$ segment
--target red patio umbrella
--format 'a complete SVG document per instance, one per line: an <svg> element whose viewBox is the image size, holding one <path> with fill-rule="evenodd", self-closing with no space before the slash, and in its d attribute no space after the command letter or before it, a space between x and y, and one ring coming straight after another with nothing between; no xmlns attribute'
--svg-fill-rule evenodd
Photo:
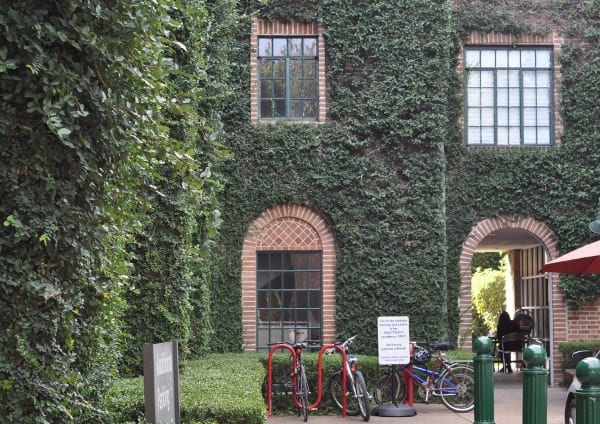
<svg viewBox="0 0 600 424"><path fill-rule="evenodd" d="M567 253L545 264L540 270L540 272L554 272L580 275L600 273L600 240L598 240Z"/></svg>

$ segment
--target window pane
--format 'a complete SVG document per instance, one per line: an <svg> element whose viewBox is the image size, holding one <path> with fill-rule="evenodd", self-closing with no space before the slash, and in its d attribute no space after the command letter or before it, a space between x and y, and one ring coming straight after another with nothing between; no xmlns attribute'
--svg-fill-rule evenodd
<svg viewBox="0 0 600 424"><path fill-rule="evenodd" d="M551 73L548 71L538 71L536 72L537 76L537 87L549 87L551 86L550 81L551 83Z"/></svg>
<svg viewBox="0 0 600 424"><path fill-rule="evenodd" d="M304 56L317 56L317 39L315 38L305 38L304 41L304 48L303 52Z"/></svg>
<svg viewBox="0 0 600 424"><path fill-rule="evenodd" d="M506 50L500 50L496 51L496 67L501 68L509 67L508 66L508 51Z"/></svg>
<svg viewBox="0 0 600 424"><path fill-rule="evenodd" d="M273 69L273 64L272 60L264 59L263 58L260 62L260 76L264 78L267 77L272 77Z"/></svg>
<svg viewBox="0 0 600 424"><path fill-rule="evenodd" d="M482 127L481 132L481 140L482 144L493 144L494 142L494 128L492 127Z"/></svg>
<svg viewBox="0 0 600 424"><path fill-rule="evenodd" d="M275 107L274 113L274 117L285 117L286 115L286 111L285 100L275 100L274 103L274 109Z"/></svg>
<svg viewBox="0 0 600 424"><path fill-rule="evenodd" d="M297 299L296 307L299 308L306 308L309 306L308 303L308 298L307 291L303 290L297 292Z"/></svg>
<svg viewBox="0 0 600 424"><path fill-rule="evenodd" d="M519 145L520 143L520 129L518 126L517 128L511 127L509 130L509 144L514 145Z"/></svg>
<svg viewBox="0 0 600 424"><path fill-rule="evenodd" d="M538 50L536 53L536 66L540 68L550 68L551 66L551 54L550 50Z"/></svg>
<svg viewBox="0 0 600 424"><path fill-rule="evenodd" d="M536 106L537 94L535 89L524 89L523 92L523 105L526 106Z"/></svg>
<svg viewBox="0 0 600 424"><path fill-rule="evenodd" d="M510 108L509 111L509 125L512 126L520 126L520 109L518 108Z"/></svg>
<svg viewBox="0 0 600 424"><path fill-rule="evenodd" d="M498 108L497 113L497 122L498 126L508 126L509 122L508 119L508 108Z"/></svg>
<svg viewBox="0 0 600 424"><path fill-rule="evenodd" d="M480 67L480 60L479 58L480 54L479 50L466 50L465 53L465 65L467 68L472 67Z"/></svg>
<svg viewBox="0 0 600 424"><path fill-rule="evenodd" d="M468 89L467 92L467 104L470 106L479 106L481 105L480 98L480 90L478 89Z"/></svg>
<svg viewBox="0 0 600 424"><path fill-rule="evenodd" d="M535 50L522 50L521 57L521 66L524 68L534 68L536 63L536 59Z"/></svg>
<svg viewBox="0 0 600 424"><path fill-rule="evenodd" d="M550 131L549 127L538 127L538 136L537 143L540 144L550 144Z"/></svg>
<svg viewBox="0 0 600 424"><path fill-rule="evenodd" d="M276 38L274 39L273 40L273 52L274 50L273 56L286 56L287 54L287 39L281 38Z"/></svg>
<svg viewBox="0 0 600 424"><path fill-rule="evenodd" d="M519 71L512 70L508 72L509 87L520 87L520 82Z"/></svg>
<svg viewBox="0 0 600 424"><path fill-rule="evenodd" d="M550 124L550 109L548 108L538 108L537 113L537 125L544 126L549 126Z"/></svg>
<svg viewBox="0 0 600 424"><path fill-rule="evenodd" d="M302 39L300 38L290 38L289 41L289 56L302 56L303 51L302 46Z"/></svg>
<svg viewBox="0 0 600 424"><path fill-rule="evenodd" d="M547 89L538 89L537 92L537 105L538 107L543 106L550 106L550 101L549 90Z"/></svg>
<svg viewBox="0 0 600 424"><path fill-rule="evenodd" d="M261 117L266 117L264 118L272 117L272 109L271 111L272 104L271 100L266 100L262 99L260 103Z"/></svg>
<svg viewBox="0 0 600 424"><path fill-rule="evenodd" d="M469 127L467 131L467 139L469 144L481 144L480 127Z"/></svg>
<svg viewBox="0 0 600 424"><path fill-rule="evenodd" d="M536 72L534 71L523 71L523 86L526 87L535 87L536 85Z"/></svg>
<svg viewBox="0 0 600 424"><path fill-rule="evenodd" d="M291 113L291 117L295 118L299 118L303 117L303 112L302 114L303 108L303 104L302 100L292 100L291 102L290 100Z"/></svg>
<svg viewBox="0 0 600 424"><path fill-rule="evenodd" d="M273 90L272 92L273 85L273 81L271 80L262 80L260 84L260 88L261 90L260 94L262 98L269 98L273 97Z"/></svg>
<svg viewBox="0 0 600 424"><path fill-rule="evenodd" d="M500 87L507 87L508 85L508 71L504 70L501 70L497 71L497 86Z"/></svg>
<svg viewBox="0 0 600 424"><path fill-rule="evenodd" d="M509 89L509 105L512 106L519 106L520 104L520 96L519 89Z"/></svg>
<svg viewBox="0 0 600 424"><path fill-rule="evenodd" d="M520 63L520 51L518 50L512 50L510 51L509 52L509 67L512 68L518 68L521 66Z"/></svg>
<svg viewBox="0 0 600 424"><path fill-rule="evenodd" d="M467 86L470 87L479 87L481 84L481 72L477 71L470 71L468 75Z"/></svg>
<svg viewBox="0 0 600 424"><path fill-rule="evenodd" d="M481 92L481 105L484 106L493 106L494 104L494 90L492 89L482 89Z"/></svg>
<svg viewBox="0 0 600 424"><path fill-rule="evenodd" d="M302 89L303 87L302 80L292 80L290 83L290 96L293 98L297 98L302 96Z"/></svg>
<svg viewBox="0 0 600 424"><path fill-rule="evenodd" d="M290 79L299 79L303 77L303 64L302 60L301 60L293 59L295 60L290 60Z"/></svg>
<svg viewBox="0 0 600 424"><path fill-rule="evenodd" d="M509 93L508 89L498 89L497 92L497 106L505 106L509 104L509 99L508 101Z"/></svg>
<svg viewBox="0 0 600 424"><path fill-rule="evenodd" d="M314 80L305 80L304 83L304 91L303 93L305 98L316 98L316 84Z"/></svg>
<svg viewBox="0 0 600 424"><path fill-rule="evenodd" d="M481 86L484 87L494 87L494 72L492 71L482 71L481 74Z"/></svg>
<svg viewBox="0 0 600 424"><path fill-rule="evenodd" d="M274 82L274 86L273 97L276 98L285 98L286 89L285 84L285 80L275 80Z"/></svg>
<svg viewBox="0 0 600 424"><path fill-rule="evenodd" d="M269 282L270 280L269 275L269 271L265 271L261 272L257 272L257 288L260 289L268 289L269 287Z"/></svg>
<svg viewBox="0 0 600 424"><path fill-rule="evenodd" d="M533 128L529 127L525 127L523 131L524 138L523 143L526 144L536 144L537 140L536 133L536 129L534 126Z"/></svg>
<svg viewBox="0 0 600 424"><path fill-rule="evenodd" d="M313 289L320 289L321 287L321 272L319 271L317 272L311 272L309 275L310 288Z"/></svg>
<svg viewBox="0 0 600 424"><path fill-rule="evenodd" d="M536 110L535 108L524 108L523 111L523 124L526 126L535 126L536 124L536 119L537 115Z"/></svg>
<svg viewBox="0 0 600 424"><path fill-rule="evenodd" d="M482 108L481 111L481 125L484 126L493 126L494 124L494 109L492 108Z"/></svg>
<svg viewBox="0 0 600 424"><path fill-rule="evenodd" d="M258 56L261 57L267 56L271 56L272 54L272 40L269 38L259 38Z"/></svg>
<svg viewBox="0 0 600 424"><path fill-rule="evenodd" d="M274 69L273 76L276 78L285 78L286 74L286 61L282 59L273 62L274 64Z"/></svg>
<svg viewBox="0 0 600 424"><path fill-rule="evenodd" d="M509 141L508 134L508 128L499 127L497 130L497 144L500 145L508 145Z"/></svg>
<svg viewBox="0 0 600 424"><path fill-rule="evenodd" d="M303 66L304 78L315 78L316 76L316 69L317 61L315 60L304 60L303 62Z"/></svg>
<svg viewBox="0 0 600 424"><path fill-rule="evenodd" d="M490 68L495 67L495 51L491 50L485 50L481 51L481 67L486 68Z"/></svg>
<svg viewBox="0 0 600 424"><path fill-rule="evenodd" d="M470 108L469 107L467 117L469 126L479 126L481 125L480 114L480 109Z"/></svg>
<svg viewBox="0 0 600 424"><path fill-rule="evenodd" d="M310 317L309 325L312 327L321 325L321 314L319 309L312 309L310 310L309 319Z"/></svg>

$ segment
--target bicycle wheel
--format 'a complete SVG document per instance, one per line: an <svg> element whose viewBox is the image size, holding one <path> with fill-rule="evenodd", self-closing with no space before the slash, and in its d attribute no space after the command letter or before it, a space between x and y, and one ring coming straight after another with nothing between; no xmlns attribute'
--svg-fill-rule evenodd
<svg viewBox="0 0 600 424"><path fill-rule="evenodd" d="M451 410L455 412L468 412L474 408L474 382L473 375L469 373L461 373L459 369L452 368L445 371L438 380L437 390L438 390L443 403Z"/></svg>
<svg viewBox="0 0 600 424"><path fill-rule="evenodd" d="M355 384L354 391L359 407L361 416L365 422L369 421L370 417L370 408L369 395L364 377L360 371L354 371L354 382Z"/></svg>
<svg viewBox="0 0 600 424"><path fill-rule="evenodd" d="M336 371L330 375L328 382L328 389L332 399L338 408L342 409L342 397L344 392L342 389L342 371ZM350 416L356 416L360 412L357 400L353 395L353 391L351 387L351 380L350 376L347 376L347 390L345 391L346 395L346 413Z"/></svg>
<svg viewBox="0 0 600 424"><path fill-rule="evenodd" d="M299 377L299 385L300 385L298 397L301 405L301 415L304 422L306 422L308 417L308 413L309 401L308 397L309 393L309 388L307 378L303 369Z"/></svg>
<svg viewBox="0 0 600 424"><path fill-rule="evenodd" d="M405 400L407 394L406 385L401 376L401 372L395 371L393 375L394 380L392 380L392 372L391 371L383 375L377 380L373 395L375 402L379 405L395 402L397 403ZM394 382L395 394L392 398L392 381Z"/></svg>

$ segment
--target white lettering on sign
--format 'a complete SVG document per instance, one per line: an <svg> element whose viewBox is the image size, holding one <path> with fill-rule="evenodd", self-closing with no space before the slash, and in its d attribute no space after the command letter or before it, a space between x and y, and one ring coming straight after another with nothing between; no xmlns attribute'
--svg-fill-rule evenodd
<svg viewBox="0 0 600 424"><path fill-rule="evenodd" d="M168 353L164 351L160 351L159 356L155 359L156 377L163 375L173 372L173 361L172 356Z"/></svg>
<svg viewBox="0 0 600 424"><path fill-rule="evenodd" d="M164 386L160 387L157 392L157 397L158 409L160 410L167 409L167 411L171 411L171 403L170 405L171 395L170 390Z"/></svg>
<svg viewBox="0 0 600 424"><path fill-rule="evenodd" d="M409 364L410 358L409 318L405 316L399 316L395 317L378 317L378 341L379 363L383 365L388 365Z"/></svg>

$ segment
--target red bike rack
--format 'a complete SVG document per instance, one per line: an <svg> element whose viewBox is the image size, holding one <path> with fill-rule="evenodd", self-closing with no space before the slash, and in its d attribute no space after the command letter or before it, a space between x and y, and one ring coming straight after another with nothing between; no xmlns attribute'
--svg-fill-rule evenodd
<svg viewBox="0 0 600 424"><path fill-rule="evenodd" d="M412 359L411 362L404 368L403 375L403 381L405 382L407 389L407 395L404 403L410 406L414 406L414 387L413 380L411 375L413 371ZM409 352L411 359L414 355L414 343L409 343Z"/></svg>
<svg viewBox="0 0 600 424"><path fill-rule="evenodd" d="M297 379L294 366L296 362L297 355L293 347L288 344L280 343L273 346L269 351L268 362L267 385L267 417L271 417L272 413L272 358L275 351L281 349L286 349L290 351L292 355L292 360L291 364L294 388L296 387ZM318 361L318 371L317 398L315 402L309 406L309 409L315 409L320 403L322 399L322 360L323 354L327 349L334 348L342 354L342 387L346 388L347 380L346 366L344 366L346 359L346 354L343 348L334 344L325 344L319 352ZM343 389L342 402L342 416L346 417L346 391ZM292 393L294 403L298 407L302 406L297 398L295 388Z"/></svg>

